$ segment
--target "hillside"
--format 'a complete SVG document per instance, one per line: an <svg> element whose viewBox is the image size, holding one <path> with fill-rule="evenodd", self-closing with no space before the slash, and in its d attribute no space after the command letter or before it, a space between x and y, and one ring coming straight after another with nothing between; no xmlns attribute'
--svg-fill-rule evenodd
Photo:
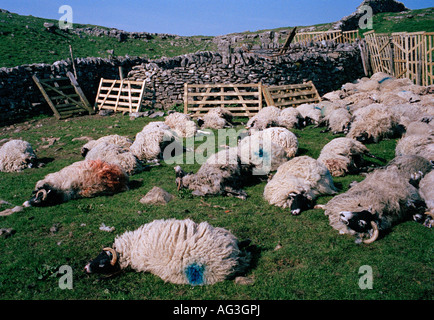
<svg viewBox="0 0 434 320"><path fill-rule="evenodd" d="M101 57L106 58L110 56L145 56L152 59L164 56L171 57L193 52L218 49L216 45L212 40L216 37L196 36L190 37L162 34L152 34L144 32L136 33L130 33L115 29L91 25L74 24L74 30L67 32L57 29L49 32L43 23L50 23L56 26L58 22L53 20L10 13L4 10L0 10L0 67L13 67L18 65L36 63L52 63L58 60L70 58L69 45L73 48L74 57ZM374 16L374 29L378 32L425 31L434 32L434 7L397 13L379 13ZM328 30L333 26L334 22L309 26L298 26L299 31L303 32ZM293 28L289 26L281 28L248 32L256 34L268 31L278 31Z"/></svg>

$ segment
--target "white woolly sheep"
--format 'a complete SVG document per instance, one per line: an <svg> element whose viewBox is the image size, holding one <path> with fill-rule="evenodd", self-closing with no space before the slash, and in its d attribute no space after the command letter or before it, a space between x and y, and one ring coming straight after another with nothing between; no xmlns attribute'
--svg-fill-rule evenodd
<svg viewBox="0 0 434 320"><path fill-rule="evenodd" d="M179 190L182 188L187 188L193 191L192 194L196 196L215 195L221 195L234 196L243 200L247 198L246 192L242 189L244 180L249 176L243 170L248 170L248 166L242 166L238 157L236 147L222 150L208 158L206 162L202 164L197 173L185 173L180 166L175 166L176 181Z"/></svg>
<svg viewBox="0 0 434 320"><path fill-rule="evenodd" d="M332 131L333 134L343 133L346 134L348 133L351 122L352 117L349 111L345 108L337 108L332 111L323 118L321 123L328 127L328 130Z"/></svg>
<svg viewBox="0 0 434 320"><path fill-rule="evenodd" d="M412 134L412 135L405 136L398 141L395 150L395 156L408 155L418 155L423 157L431 161L434 161L434 135L430 134L416 135Z"/></svg>
<svg viewBox="0 0 434 320"><path fill-rule="evenodd" d="M221 129L229 127L234 127L232 122L233 118L233 114L225 108L217 107L207 112L203 117L203 119L198 119L198 121L199 126L204 129L206 128L213 129ZM203 122L203 124L199 124L199 123Z"/></svg>
<svg viewBox="0 0 434 320"><path fill-rule="evenodd" d="M298 140L295 134L287 129L282 127L271 127L273 128L268 128L261 131L256 131L252 133L252 136L257 135L261 136L263 139L267 139L273 143L283 148L288 158L294 158L298 151Z"/></svg>
<svg viewBox="0 0 434 320"><path fill-rule="evenodd" d="M424 208L423 201L420 196L417 189L412 185L408 181L395 166L387 169L378 169L371 173L362 181L354 185L346 192L333 197L323 208L331 226L342 234L349 234L357 236L356 243L360 243L364 234L369 234L369 238L362 241L365 243L371 243L375 241L381 232L385 232L391 229L393 225L403 221L411 219L412 215L419 213Z"/></svg>
<svg viewBox="0 0 434 320"><path fill-rule="evenodd" d="M287 129L291 129L294 128L298 129L302 128L304 119L296 108L292 107L288 107L281 110L280 114L277 119L277 122L278 126L283 127Z"/></svg>
<svg viewBox="0 0 434 320"><path fill-rule="evenodd" d="M190 115L185 114L177 112L175 112L168 115L165 119L165 124L169 126L179 137L184 138L192 137L197 133L198 128L195 122L191 119Z"/></svg>
<svg viewBox="0 0 434 320"><path fill-rule="evenodd" d="M318 161L322 162L329 170L332 176L336 177L343 176L347 174L357 174L366 164L362 157L364 155L372 158L376 158L370 153L369 149L360 142L354 139L344 137L340 137L332 140L322 148Z"/></svg>
<svg viewBox="0 0 434 320"><path fill-rule="evenodd" d="M125 136L122 136L116 134L112 135L104 136L98 139L87 142L86 144L82 146L81 150L81 154L84 158L90 150L95 147L99 144L101 143L108 144L114 144L122 147L126 149L128 149L132 144L132 140Z"/></svg>
<svg viewBox="0 0 434 320"><path fill-rule="evenodd" d="M57 172L46 175L44 179L40 180L36 183L35 189L30 200L25 202L22 206L45 206L57 204L74 199L88 197L93 197L103 195L111 195L128 190L129 177L126 173L120 166L99 160L84 160L73 163Z"/></svg>
<svg viewBox="0 0 434 320"><path fill-rule="evenodd" d="M296 107L296 108L304 119L304 124L305 126L311 124L319 125L321 121L322 118L321 107L315 104L303 104Z"/></svg>
<svg viewBox="0 0 434 320"><path fill-rule="evenodd" d="M180 149L182 153L183 148L179 144L176 139L174 132L170 128L170 127L163 122L159 121L155 121L148 124L137 134L133 143L129 148L134 155L140 160L145 160L149 161L163 158L165 148L170 144L174 143L174 150Z"/></svg>
<svg viewBox="0 0 434 320"><path fill-rule="evenodd" d="M267 175L271 171L275 171L282 164L290 159L290 158L285 150L286 147L291 155L295 155L298 149L298 141L291 135L282 135L283 140L278 139L278 135L271 133L276 131L268 131L265 135L264 132L274 128L269 128L262 131L254 131L251 136L247 136L240 141L238 145L238 153L241 163L252 167L255 175ZM289 131L283 128L278 129L283 129Z"/></svg>
<svg viewBox="0 0 434 320"><path fill-rule="evenodd" d="M427 207L427 212L423 215L418 216L415 220L422 222L426 226L430 228L434 226L434 171L429 172L420 182L419 187L419 192Z"/></svg>
<svg viewBox="0 0 434 320"><path fill-rule="evenodd" d="M265 187L264 192L264 197L269 204L278 206L284 208L290 208L292 214L298 214L302 211L312 207L313 202L319 195L326 195L335 194L337 191L335 187L330 173L324 164L308 156L300 156L288 161L280 166L275 174Z"/></svg>
<svg viewBox="0 0 434 320"><path fill-rule="evenodd" d="M123 147L115 144L100 143L92 148L86 155L85 160L101 160L113 164L119 165L127 174L131 175L142 172L144 168L142 164L136 156L130 150Z"/></svg>
<svg viewBox="0 0 434 320"><path fill-rule="evenodd" d="M266 107L261 109L256 115L249 119L249 120L246 125L247 130L248 129L253 129L262 130L271 127L277 126L278 124L278 118L281 112L281 111L278 107L272 106L268 106Z"/></svg>
<svg viewBox="0 0 434 320"><path fill-rule="evenodd" d="M377 142L385 138L393 137L402 133L402 128L398 125L399 121L396 115L380 104L372 104L368 106L358 109L354 112L350 130L347 135L347 137L355 139L364 143L372 141Z"/></svg>
<svg viewBox="0 0 434 320"><path fill-rule="evenodd" d="M37 157L30 143L26 141L15 139L17 140L10 140L0 147L0 172L19 172L27 168L31 168L34 164L37 159Z"/></svg>
<svg viewBox="0 0 434 320"><path fill-rule="evenodd" d="M425 158L417 155L403 155L401 156L397 156L388 163L385 167L386 168L394 167L397 168L401 175L405 178L413 185L417 188L420 180L428 173L433 169L433 163Z"/></svg>
<svg viewBox="0 0 434 320"><path fill-rule="evenodd" d="M189 219L181 220L171 219L167 220L156 220L144 225L133 231L128 231L121 235L116 237L113 244L113 248L104 248L98 257L85 266L85 272L90 273L116 273L129 267L138 272L149 272L159 277L166 282L177 284L202 285L211 285L231 278L246 271L250 267L251 254L242 248L242 243L229 231L223 228L214 227L206 222L196 223Z"/></svg>

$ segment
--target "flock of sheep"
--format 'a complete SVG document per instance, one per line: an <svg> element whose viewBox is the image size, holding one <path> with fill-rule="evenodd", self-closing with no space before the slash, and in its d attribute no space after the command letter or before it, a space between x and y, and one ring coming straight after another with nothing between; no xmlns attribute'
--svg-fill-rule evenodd
<svg viewBox="0 0 434 320"><path fill-rule="evenodd" d="M247 134L233 147L226 147L208 158L196 173L187 173L179 166L175 166L174 179L178 188L189 188L194 196L233 196L243 199L249 197L243 188L252 179L268 179L262 196L271 205L286 208L294 215L314 207L323 209L332 227L340 232L356 236L356 242L372 243L399 222L413 219L431 228L434 220L434 96L431 88L415 85L408 79L396 79L380 72L370 77L343 85L341 89L324 95L322 102L283 109L271 106L262 109L246 123ZM166 281L195 285L211 284L244 272L249 265L250 255L245 245L226 229L214 227L205 222L198 224L188 219L178 220L171 219L154 221L117 237L112 248L107 248L85 267L86 272L114 273L128 266L138 271L151 272ZM109 195L128 190L129 176L142 171L148 165L165 158L166 149L185 151L181 138L193 137L204 128L220 129L234 126L232 113L222 108L216 108L196 121L186 114L173 112L162 121L149 122L133 141L120 135L111 135L87 142L81 150L84 159L48 175L37 183L30 200L23 203L24 207L58 204L76 198ZM366 165L364 157L374 157L365 144L400 136L395 151L396 157L386 165L371 171L360 183L353 183L348 191L339 194L332 177L363 173ZM323 147L318 159L298 154L298 138L290 129L304 127L312 124L346 136L333 139ZM37 159L29 143L21 140L11 140L0 147L0 171L16 172L32 166ZM324 195L334 196L327 204L315 206L315 199Z"/></svg>

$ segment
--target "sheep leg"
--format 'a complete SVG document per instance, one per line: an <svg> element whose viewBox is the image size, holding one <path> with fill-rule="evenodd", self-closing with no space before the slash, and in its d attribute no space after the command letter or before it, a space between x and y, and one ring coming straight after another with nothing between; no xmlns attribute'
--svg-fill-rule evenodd
<svg viewBox="0 0 434 320"><path fill-rule="evenodd" d="M224 189L224 190L226 193L227 194L243 200L246 200L247 198L247 193L243 190L236 190L233 188L229 186L226 186Z"/></svg>

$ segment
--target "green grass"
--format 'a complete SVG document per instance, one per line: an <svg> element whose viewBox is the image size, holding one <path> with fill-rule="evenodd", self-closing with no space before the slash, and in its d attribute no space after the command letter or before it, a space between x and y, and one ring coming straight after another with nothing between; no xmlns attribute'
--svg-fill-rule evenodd
<svg viewBox="0 0 434 320"><path fill-rule="evenodd" d="M27 208L22 212L0 218L0 228L14 228L17 232L9 238L0 238L0 299L151 299L251 300L326 299L433 299L433 234L431 230L411 221L395 226L385 237L370 245L356 245L352 237L338 234L329 224L322 210L310 210L294 217L286 210L269 205L262 197L265 181L245 188L250 197L245 201L227 197L212 197L200 198L178 193L175 187L173 166L163 162L161 166L133 176L134 186L130 191L108 197L76 200L48 208ZM145 223L162 218L190 218L197 222L206 221L213 225L229 229L240 239L250 238L257 247L254 264L246 276L255 280L253 285L240 285L228 280L211 286L195 287L165 283L155 275L128 271L114 278L102 280L96 275L85 275L82 270L88 260L95 257L103 246L111 246L116 234L135 229ZM71 139L86 135L94 138L115 133L132 137L150 120L143 117L130 122L129 117L118 114L110 117L86 116L59 121L51 117L43 117L2 129L2 138L21 138L30 142L36 150L38 157L49 161L45 167L28 169L20 173L0 173L0 198L18 206L28 199L37 181L47 174L81 159L80 149L84 142ZM321 132L321 128L309 127L303 130L293 130L299 136L300 154L318 157L321 147L336 136ZM159 186L177 196L168 206L143 205L138 201L154 186ZM373 153L388 160L393 159L396 140L386 140L368 146ZM67 264L73 269L73 290L60 290L58 268ZM361 290L358 285L360 275L358 271L364 264L373 268L373 289ZM361 181L363 176L349 176L333 179L342 192L355 180ZM115 227L117 231L110 233L99 230L101 223ZM46 137L61 138L58 142L47 148ZM49 229L56 223L60 224L59 232L52 234ZM185 165L186 170L198 170L199 164ZM317 202L326 203L331 197L320 197ZM274 250L278 243L283 248ZM204 205L202 201L218 207ZM0 211L8 208L0 205Z"/></svg>

